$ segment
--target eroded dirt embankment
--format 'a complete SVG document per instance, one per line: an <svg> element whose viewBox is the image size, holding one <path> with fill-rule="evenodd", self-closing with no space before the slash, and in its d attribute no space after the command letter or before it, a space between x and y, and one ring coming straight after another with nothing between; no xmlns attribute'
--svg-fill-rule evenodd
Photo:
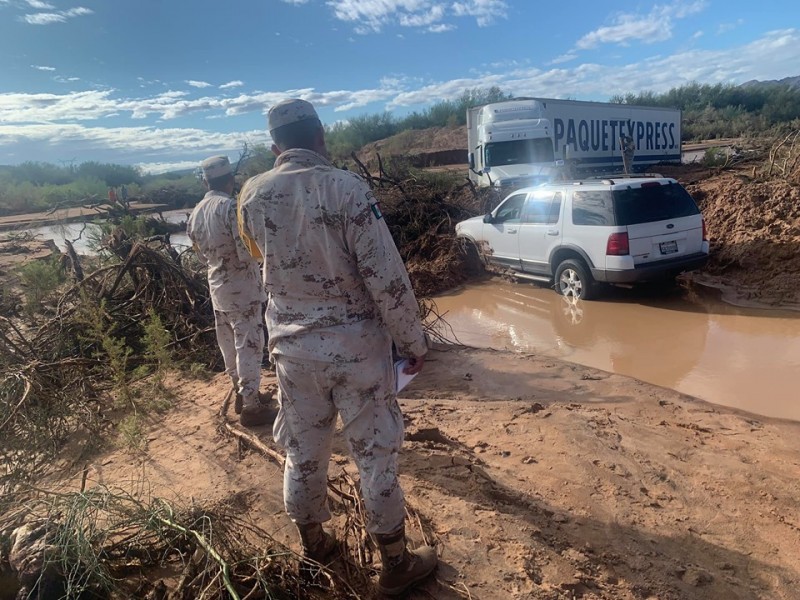
<svg viewBox="0 0 800 600"><path fill-rule="evenodd" d="M800 186L783 180L758 181L741 172L725 172L688 183L687 187L697 200L705 216L711 240L712 258L704 274L708 281L719 285L726 290L728 298L734 301L765 304L772 307L800 308Z"/></svg>

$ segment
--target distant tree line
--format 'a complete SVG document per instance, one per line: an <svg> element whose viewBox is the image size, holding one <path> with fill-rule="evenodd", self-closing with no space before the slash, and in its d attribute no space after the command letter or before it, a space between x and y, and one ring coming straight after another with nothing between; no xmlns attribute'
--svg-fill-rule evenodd
<svg viewBox="0 0 800 600"><path fill-rule="evenodd" d="M108 163L90 162L63 166L39 162L26 162L13 166L0 166L0 215L16 214L79 206L103 202L108 199L108 189L126 186L129 198L165 204L172 208L179 208L196 202L204 193L201 183L193 173L169 173L161 175L144 175L135 167Z"/></svg>
<svg viewBox="0 0 800 600"><path fill-rule="evenodd" d="M127 186L130 197L180 208L193 205L205 192L195 173L170 173L154 176L143 174L135 167L93 162L64 166L35 162L27 162L16 166L0 167L0 215L80 205L106 198L108 187ZM675 108L682 110L684 141L777 134L790 129L800 129L800 90L782 85L765 86L761 85L743 86L691 83L660 94L650 91L613 96L609 102ZM389 112L359 116L326 127L326 143L332 158L337 164L344 164L353 153L370 143L387 138L407 130L419 130L434 127L456 127L465 125L467 107L512 99L511 95L496 87L466 89L456 99L440 101L423 110L399 118ZM246 149L239 171L240 180L270 169L276 158L266 145L257 145Z"/></svg>
<svg viewBox="0 0 800 600"><path fill-rule="evenodd" d="M771 131L792 126L792 122L800 119L800 90L784 85L766 86L762 85L736 86L729 84L707 84L691 83L660 94L648 91L639 93L613 96L609 101L627 104L675 108L682 110L683 141L763 135Z"/></svg>
<svg viewBox="0 0 800 600"><path fill-rule="evenodd" d="M416 111L403 117L396 117L390 112L356 117L345 122L336 123L326 128L326 142L328 150L334 161L343 161L349 157L352 152L360 150L366 144L389 137L406 130L413 129L419 130L434 127L453 127L466 125L466 108L510 99L513 97L494 86L486 89L478 88L464 90L459 97L454 100L440 101L421 111Z"/></svg>

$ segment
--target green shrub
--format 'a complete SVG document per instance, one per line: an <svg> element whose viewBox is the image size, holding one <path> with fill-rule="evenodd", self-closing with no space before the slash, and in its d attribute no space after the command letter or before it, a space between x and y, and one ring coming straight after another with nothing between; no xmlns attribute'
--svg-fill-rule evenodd
<svg viewBox="0 0 800 600"><path fill-rule="evenodd" d="M118 426L119 440L120 447L132 452L143 452L147 446L147 439L145 435L141 417L135 414L131 414L122 419Z"/></svg>
<svg viewBox="0 0 800 600"><path fill-rule="evenodd" d="M25 311L30 317L41 310L43 302L51 298L58 289L66 280L66 276L60 262L59 257L53 257L48 259L32 261L18 269L19 274L25 295Z"/></svg>
<svg viewBox="0 0 800 600"><path fill-rule="evenodd" d="M717 167L724 166L728 161L728 154L724 148L712 147L705 151L702 162L704 166L711 167Z"/></svg>

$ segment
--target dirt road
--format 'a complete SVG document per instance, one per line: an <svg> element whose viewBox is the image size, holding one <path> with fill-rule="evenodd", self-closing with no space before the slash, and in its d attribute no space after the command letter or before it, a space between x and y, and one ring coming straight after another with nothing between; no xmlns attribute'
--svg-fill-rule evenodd
<svg viewBox="0 0 800 600"><path fill-rule="evenodd" d="M425 370L402 394L401 404L406 416L406 442L402 456L402 481L410 505L416 508L436 540L442 563L437 576L411 598L669 600L796 599L800 576L800 519L796 508L800 490L800 424L753 417L620 376L551 359L498 352L460 349L433 352ZM297 550L295 532L282 510L280 469L257 453L240 452L235 441L217 433L216 414L228 385L222 374L210 382L183 379L172 383L180 396L174 409L145 432L149 448L139 457L117 450L91 459L88 484L122 485L164 497L201 502L235 497L246 503L250 517ZM338 439L330 474L356 471ZM341 533L345 517L337 513L331 525ZM264 428L258 435L271 445L270 431Z"/></svg>

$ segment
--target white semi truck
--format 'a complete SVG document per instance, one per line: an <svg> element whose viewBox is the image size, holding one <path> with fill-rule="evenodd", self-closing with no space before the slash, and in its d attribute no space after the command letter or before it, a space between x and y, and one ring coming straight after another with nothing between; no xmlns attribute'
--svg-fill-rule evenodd
<svg viewBox="0 0 800 600"><path fill-rule="evenodd" d="M495 186L510 189L552 180L567 173L576 176L613 172L643 172L660 163L679 163L681 143L681 110L620 104L537 98L524 98L469 108L467 114L469 177L478 187ZM632 162L626 165L622 157L627 146L626 159Z"/></svg>

